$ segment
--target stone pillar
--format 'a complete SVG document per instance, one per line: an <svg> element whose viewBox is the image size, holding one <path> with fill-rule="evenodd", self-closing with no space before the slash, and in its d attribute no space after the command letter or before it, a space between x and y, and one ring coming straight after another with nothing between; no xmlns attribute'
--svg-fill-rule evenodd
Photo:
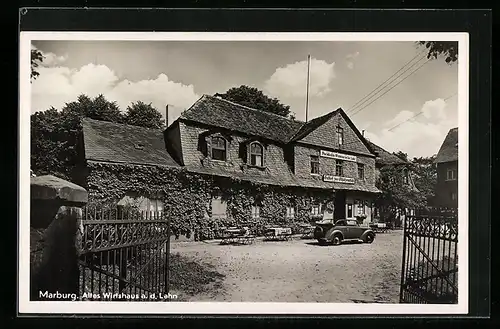
<svg viewBox="0 0 500 329"><path fill-rule="evenodd" d="M31 300L58 300L51 298L41 297L40 293L59 294L63 296L74 294L78 297L79 281L79 273L78 258L81 246L82 222L83 206L88 202L88 194L85 189L77 185L51 175L31 178L30 226L31 232L30 244L31 258L30 271L31 281L30 286ZM69 297L64 297L60 300L69 300Z"/></svg>

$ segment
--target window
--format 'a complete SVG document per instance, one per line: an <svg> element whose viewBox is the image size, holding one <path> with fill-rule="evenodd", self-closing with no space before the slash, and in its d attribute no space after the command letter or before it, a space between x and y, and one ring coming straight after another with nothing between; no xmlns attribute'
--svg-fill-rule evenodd
<svg viewBox="0 0 500 329"><path fill-rule="evenodd" d="M457 193L453 192L451 194L451 199L452 201L456 201L457 199Z"/></svg>
<svg viewBox="0 0 500 329"><path fill-rule="evenodd" d="M158 195L153 195L149 198L143 196L135 197L127 195L123 197L119 202L118 200L117 206L122 209L127 208L132 208L137 210L144 219L150 219L161 218L164 210L163 198L161 194L156 194Z"/></svg>
<svg viewBox="0 0 500 329"><path fill-rule="evenodd" d="M405 184L409 184L408 170L407 169L403 169L403 183Z"/></svg>
<svg viewBox="0 0 500 329"><path fill-rule="evenodd" d="M457 173L456 169L448 169L447 172L447 176L446 180L456 180L457 178Z"/></svg>
<svg viewBox="0 0 500 329"><path fill-rule="evenodd" d="M212 159L216 160L225 161L226 161L226 141L224 138L220 137L212 137L211 141Z"/></svg>
<svg viewBox="0 0 500 329"><path fill-rule="evenodd" d="M320 208L321 208L319 204L314 204L311 209L311 213L313 216L320 215Z"/></svg>
<svg viewBox="0 0 500 329"><path fill-rule="evenodd" d="M319 174L320 172L319 167L320 165L319 160L319 156L311 155L311 174Z"/></svg>
<svg viewBox="0 0 500 329"><path fill-rule="evenodd" d="M343 176L343 161L341 160L336 160L335 171L335 175L338 176Z"/></svg>
<svg viewBox="0 0 500 329"><path fill-rule="evenodd" d="M363 180L365 179L364 164L362 164L358 163L358 179Z"/></svg>
<svg viewBox="0 0 500 329"><path fill-rule="evenodd" d="M263 165L263 147L258 143L252 143L250 146L250 164L254 166L258 166L262 167Z"/></svg>
<svg viewBox="0 0 500 329"><path fill-rule="evenodd" d="M222 218L226 217L227 203L219 197L214 197L212 200L211 209L212 207L212 217Z"/></svg>
<svg viewBox="0 0 500 329"><path fill-rule="evenodd" d="M356 200L356 214L359 215L363 215L365 213L364 210L364 205L362 201L360 200Z"/></svg>
<svg viewBox="0 0 500 329"><path fill-rule="evenodd" d="M337 136L337 140L339 145L343 145L344 143L343 144L344 139L344 135L343 128L339 127L338 126L336 132Z"/></svg>
<svg viewBox="0 0 500 329"><path fill-rule="evenodd" d="M287 206L286 214L286 218L294 218L295 216L295 208L292 206Z"/></svg>
<svg viewBox="0 0 500 329"><path fill-rule="evenodd" d="M251 210L252 214L252 218L260 218L260 205L258 204L254 204L253 206L252 204L252 208Z"/></svg>
<svg viewBox="0 0 500 329"><path fill-rule="evenodd" d="M346 221L342 220L340 220L336 222L335 225L338 226L345 226L347 225Z"/></svg>

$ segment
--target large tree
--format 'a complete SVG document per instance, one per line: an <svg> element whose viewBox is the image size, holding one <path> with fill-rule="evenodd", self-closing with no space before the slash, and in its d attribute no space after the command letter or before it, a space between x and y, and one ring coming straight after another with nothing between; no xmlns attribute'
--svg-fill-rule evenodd
<svg viewBox="0 0 500 329"><path fill-rule="evenodd" d="M154 107L150 104L147 104L141 101L133 103L129 106L127 108L125 116L125 122L131 125L140 126L148 128L159 129L164 127L164 121L160 112Z"/></svg>
<svg viewBox="0 0 500 329"><path fill-rule="evenodd" d="M43 62L44 57L42 53L37 49L31 49L31 82L39 76L39 72L37 70L38 66Z"/></svg>
<svg viewBox="0 0 500 329"><path fill-rule="evenodd" d="M53 174L68 180L73 180L73 170L77 162L77 152L76 147L77 139L81 131L81 118L88 117L93 119L123 123L125 119L119 108L115 102L110 102L102 95L92 98L85 95L80 95L76 101L68 103L59 111L53 108L43 112L37 112L31 115L31 168L36 175Z"/></svg>
<svg viewBox="0 0 500 329"><path fill-rule="evenodd" d="M394 224L397 220L397 212L406 209L415 209L425 206L427 202L420 191L413 189L411 185L405 184L403 180L403 168L397 166L389 165L381 168L380 173L376 182L376 186L383 193L379 194L375 202L381 213L381 217L385 219L385 221Z"/></svg>
<svg viewBox="0 0 500 329"><path fill-rule="evenodd" d="M249 107L268 112L280 115L285 117L290 116L290 107L281 103L277 98L272 98L266 95L260 90L254 87L250 87L245 85L240 86L231 88L222 94L218 93L214 95L216 96Z"/></svg>
<svg viewBox="0 0 500 329"><path fill-rule="evenodd" d="M439 57L444 57L445 61L450 64L455 63L458 59L458 41L418 41L417 44L422 47L426 47L428 50L427 54L427 58L432 58L436 59Z"/></svg>
<svg viewBox="0 0 500 329"><path fill-rule="evenodd" d="M435 194L435 187L437 183L437 170L436 166L434 162L436 156L434 155L430 157L416 157L411 161L412 165L412 169L414 173L414 183L422 197L426 199L428 204L432 202Z"/></svg>

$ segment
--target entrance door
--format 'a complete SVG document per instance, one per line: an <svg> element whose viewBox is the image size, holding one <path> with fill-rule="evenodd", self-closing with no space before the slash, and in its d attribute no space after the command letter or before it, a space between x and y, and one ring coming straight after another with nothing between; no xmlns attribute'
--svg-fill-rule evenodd
<svg viewBox="0 0 500 329"><path fill-rule="evenodd" d="M350 202L346 204L346 213L347 211L346 217L347 219L351 219L354 218L354 206L352 202Z"/></svg>
<svg viewBox="0 0 500 329"><path fill-rule="evenodd" d="M346 218L345 207L346 196L345 191L337 191L335 192L334 211L334 218L335 220L344 219Z"/></svg>

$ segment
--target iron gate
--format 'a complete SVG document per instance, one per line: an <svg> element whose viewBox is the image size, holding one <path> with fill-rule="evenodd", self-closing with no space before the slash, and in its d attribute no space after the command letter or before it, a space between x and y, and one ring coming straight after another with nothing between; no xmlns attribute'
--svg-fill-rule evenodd
<svg viewBox="0 0 500 329"><path fill-rule="evenodd" d="M457 282L458 266L457 244L458 240L458 225L456 209L440 209L417 210L413 215L407 216L404 223L403 253L401 278L400 303L427 304L452 304L458 302L458 286Z"/></svg>
<svg viewBox="0 0 500 329"><path fill-rule="evenodd" d="M80 269L80 299L85 300L130 301L138 300L145 301L166 301L170 299L169 290L169 273L170 223L169 216L165 216L162 212L144 212L132 208L126 209L116 207L88 206L84 209L82 238L81 245L81 253L79 261Z"/></svg>

